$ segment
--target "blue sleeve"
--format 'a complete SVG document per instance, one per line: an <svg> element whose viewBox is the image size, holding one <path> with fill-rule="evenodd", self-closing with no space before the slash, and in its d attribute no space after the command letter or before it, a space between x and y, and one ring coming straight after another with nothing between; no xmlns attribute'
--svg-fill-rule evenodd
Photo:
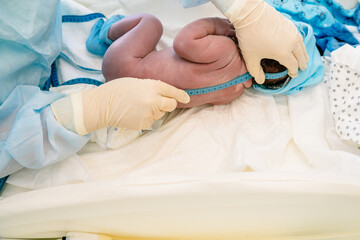
<svg viewBox="0 0 360 240"><path fill-rule="evenodd" d="M0 9L0 117L0 177L6 176L24 167L29 168L38 168L58 162L79 151L87 142L89 138L80 136L62 127L56 120L51 109L50 104L57 99L61 98L63 94L41 91L40 89L49 77L52 63L60 53L62 44L62 32L60 6L60 0L19 0L15 1L2 1Z"/></svg>
<svg viewBox="0 0 360 240"><path fill-rule="evenodd" d="M59 0L18 0L14 1L1 1L0 14L0 82L0 105L4 102L7 96L14 90L17 85L32 85L42 87L50 75L51 69L51 65L61 51L62 39L60 4Z"/></svg>
<svg viewBox="0 0 360 240"><path fill-rule="evenodd" d="M50 104L57 99L63 97L63 93L58 93L41 91L39 87L22 85L16 87L5 101L0 107L0 178L6 176L19 170L24 167L34 169L40 168L60 161L79 151L88 141L90 137L84 137L74 133L62 127L55 118L51 109Z"/></svg>

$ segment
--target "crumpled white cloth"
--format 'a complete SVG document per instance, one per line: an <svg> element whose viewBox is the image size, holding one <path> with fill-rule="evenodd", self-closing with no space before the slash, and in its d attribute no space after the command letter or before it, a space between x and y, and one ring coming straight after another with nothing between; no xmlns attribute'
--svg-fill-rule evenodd
<svg viewBox="0 0 360 240"><path fill-rule="evenodd" d="M88 181L91 179L91 175L87 168L79 156L75 154L73 156L53 165L50 165L44 168L40 169L29 169L25 168L9 176L7 180L7 184L11 184L17 186L28 189L37 189L68 184L79 183Z"/></svg>
<svg viewBox="0 0 360 240"><path fill-rule="evenodd" d="M330 67L330 78L327 84L329 88L329 100L336 127L336 131L340 138L349 144L358 145L360 144L360 46L355 48L349 45L345 45L338 49L331 54L332 61Z"/></svg>
<svg viewBox="0 0 360 240"><path fill-rule="evenodd" d="M160 129L148 132L115 150L93 149L94 144L89 143L79 154L82 162L89 171L91 179L108 179L128 177L135 177L140 180L149 177L160 177L166 175L196 177L243 172L249 169L260 172L293 173L309 174L334 173L344 175L360 176L360 151L355 147L341 141L337 133L329 102L329 91L325 84L321 83L292 96L274 96L261 94L251 89L246 91L243 95L230 104L219 106L203 106L185 110L177 110L165 119L165 123ZM98 8L94 5L98 2L92 1L93 10L104 10L109 16L114 12L126 15L130 13L145 11L157 15L165 24L164 40L160 43L166 46L179 29L190 21L205 16L216 16L218 12L213 5L209 4L202 5L193 9L183 9L177 0L147 1L130 1L110 1ZM325 80L330 78L329 67L329 62L324 61L327 70ZM109 146L109 135L102 135L101 139ZM168 14L164 9L172 9L172 13ZM36 179L36 172L32 175Z"/></svg>

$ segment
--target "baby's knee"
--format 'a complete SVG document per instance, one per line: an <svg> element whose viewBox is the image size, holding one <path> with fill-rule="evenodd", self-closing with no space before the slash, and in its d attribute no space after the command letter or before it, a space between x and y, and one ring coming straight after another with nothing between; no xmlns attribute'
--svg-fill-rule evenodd
<svg viewBox="0 0 360 240"><path fill-rule="evenodd" d="M158 18L151 14L146 13L142 13L140 14L142 18L141 21L145 21L150 28L151 30L152 28L153 34L159 35L162 35L163 31L163 26L161 22Z"/></svg>
<svg viewBox="0 0 360 240"><path fill-rule="evenodd" d="M173 43L173 48L176 54L181 57L186 58L186 57L189 53L189 51L191 48L189 40L190 39L185 36L180 34L178 34L174 40Z"/></svg>

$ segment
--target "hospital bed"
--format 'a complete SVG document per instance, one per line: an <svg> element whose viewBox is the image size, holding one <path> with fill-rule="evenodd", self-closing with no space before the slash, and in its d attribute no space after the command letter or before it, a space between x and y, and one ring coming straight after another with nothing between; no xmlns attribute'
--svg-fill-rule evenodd
<svg viewBox="0 0 360 240"><path fill-rule="evenodd" d="M333 57L323 57L326 72L324 81L295 95L265 95L251 89L230 104L219 106L202 106L186 110L177 110L167 116L160 128L140 135L127 135L126 141L119 142L116 137L97 133L81 152L62 162L40 170L22 170L10 177L0 197L0 238L7 239L72 239L267 239L275 240L360 239L360 151L357 144L341 139L336 131L329 95L330 67ZM110 16L115 13L126 14L141 12L148 12L158 16L164 25L165 32L158 48L169 46L174 36L184 24L201 17L222 15L210 4L184 10L176 0L128 1L115 0L103 2L92 0L69 1L64 10L77 14L100 12ZM68 49L79 53L79 60L97 67L102 60L94 57L89 60L81 56L91 56L71 39ZM336 60L349 59L356 63L360 58L340 48ZM59 74L64 77L79 74L62 62L63 71ZM75 233L92 233L85 237ZM64 29L73 27L67 24Z"/></svg>

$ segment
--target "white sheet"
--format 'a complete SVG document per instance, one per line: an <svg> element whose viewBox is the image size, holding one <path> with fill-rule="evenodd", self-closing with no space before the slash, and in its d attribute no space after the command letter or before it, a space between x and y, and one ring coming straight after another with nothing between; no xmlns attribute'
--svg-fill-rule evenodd
<svg viewBox="0 0 360 240"><path fill-rule="evenodd" d="M251 173L210 175L206 177L166 176L125 178L49 188L6 197L0 201L0 233L2 237L27 238L52 238L64 236L71 231L107 234L119 240L130 239L148 239L191 240L198 239L214 240L218 239L227 240L241 239L254 240L282 240L286 239L305 240L352 240L359 239L360 209L360 182L355 179L329 176L318 174L311 177L300 174L275 174L255 172Z"/></svg>
<svg viewBox="0 0 360 240"><path fill-rule="evenodd" d="M341 141L335 130L333 118L329 106L328 88L322 83L293 96L273 96L260 94L252 90L247 91L239 98L230 104L222 106L202 106L187 110L180 110L171 114L162 128L151 132L119 149L106 151L91 142L78 154L90 177L83 178L79 176L78 181L91 181L84 184L74 184L21 193L25 190L7 184L0 204L0 232L9 237L28 236L58 237L69 231L77 231L105 233L125 237L160 237L192 239L232 239L236 236L252 239L289 239L314 239L328 236L334 239L358 239L360 226L360 149ZM210 4L186 10L182 9L177 0L165 0L109 1L105 3L93 0L78 1L91 10L103 12L109 16L113 13L128 14L138 12L150 12L159 17L165 25L165 35L159 47L167 46L181 26L197 18L219 15L218 11ZM22 187L25 181L15 182L16 174L10 182ZM329 70L331 58L325 58L324 62ZM46 188L60 183L53 180ZM39 173L32 173L33 178Z"/></svg>
<svg viewBox="0 0 360 240"><path fill-rule="evenodd" d="M248 91L231 104L224 106L204 106L180 112L161 129L150 133L129 145L117 150L99 154L93 153L81 155L88 168L96 169L95 177L99 179L126 176L142 176L164 174L173 174L198 175L204 173L240 172L248 166L255 171L298 172L312 173L317 171L350 175L359 175L360 159L360 152L356 147L347 145L340 141L335 131L332 116L329 110L328 93L327 89L322 83L293 96L275 96L263 95L253 91ZM118 1L119 6L124 7L114 12L125 14L144 11L152 13L159 17L164 24L165 28L163 43L169 45L174 34L185 24L197 18L208 16L217 16L222 15L210 4L186 10L181 8L177 0L152 2L151 7L144 1L128 2L124 8L125 1ZM95 5L88 1L88 7L97 9ZM164 9L172 9L172 14L168 14Z"/></svg>
<svg viewBox="0 0 360 240"><path fill-rule="evenodd" d="M124 141L116 136L106 135L106 131L99 131L94 139L104 147L109 140L115 143L120 141L125 146L113 151L87 152L88 147L83 150L81 155L82 163L78 163L79 171L74 168L63 181L39 182L38 171L24 170L11 176L8 182L21 187L30 188L46 187L68 183L133 176L141 177L168 174L175 174L195 176L212 173L240 172L244 170L305 173L324 172L348 175L360 175L360 151L354 146L349 146L340 141L334 127L333 118L329 109L328 91L326 85L320 84L293 96L278 96L264 95L253 90L246 91L240 98L225 106L203 106L187 110L174 112L167 123L160 129L149 133L133 142L138 133L128 134ZM149 12L159 17L164 24L165 32L159 48L170 45L172 39L182 26L196 18L222 15L210 4L190 9L183 9L177 1L156 1L149 5L146 0L133 2L120 1L108 2L100 7L93 1L80 1L84 7L68 0L63 2L66 7L63 12L67 14L86 14L90 12L85 6L103 12L109 16L115 13L128 15L137 12ZM80 25L83 33L79 32L79 24L64 24L64 49L81 63L92 62L91 67L100 67L99 59L86 52L84 43L92 24L88 27ZM65 163L40 170L43 176L47 171L50 176L64 175L63 167ZM61 76L71 76L74 72L74 68L63 67ZM75 37L68 34L72 28L76 29ZM342 58L358 59L360 56L355 55ZM172 14L168 14L162 9L172 9ZM330 64L328 59L326 64Z"/></svg>

